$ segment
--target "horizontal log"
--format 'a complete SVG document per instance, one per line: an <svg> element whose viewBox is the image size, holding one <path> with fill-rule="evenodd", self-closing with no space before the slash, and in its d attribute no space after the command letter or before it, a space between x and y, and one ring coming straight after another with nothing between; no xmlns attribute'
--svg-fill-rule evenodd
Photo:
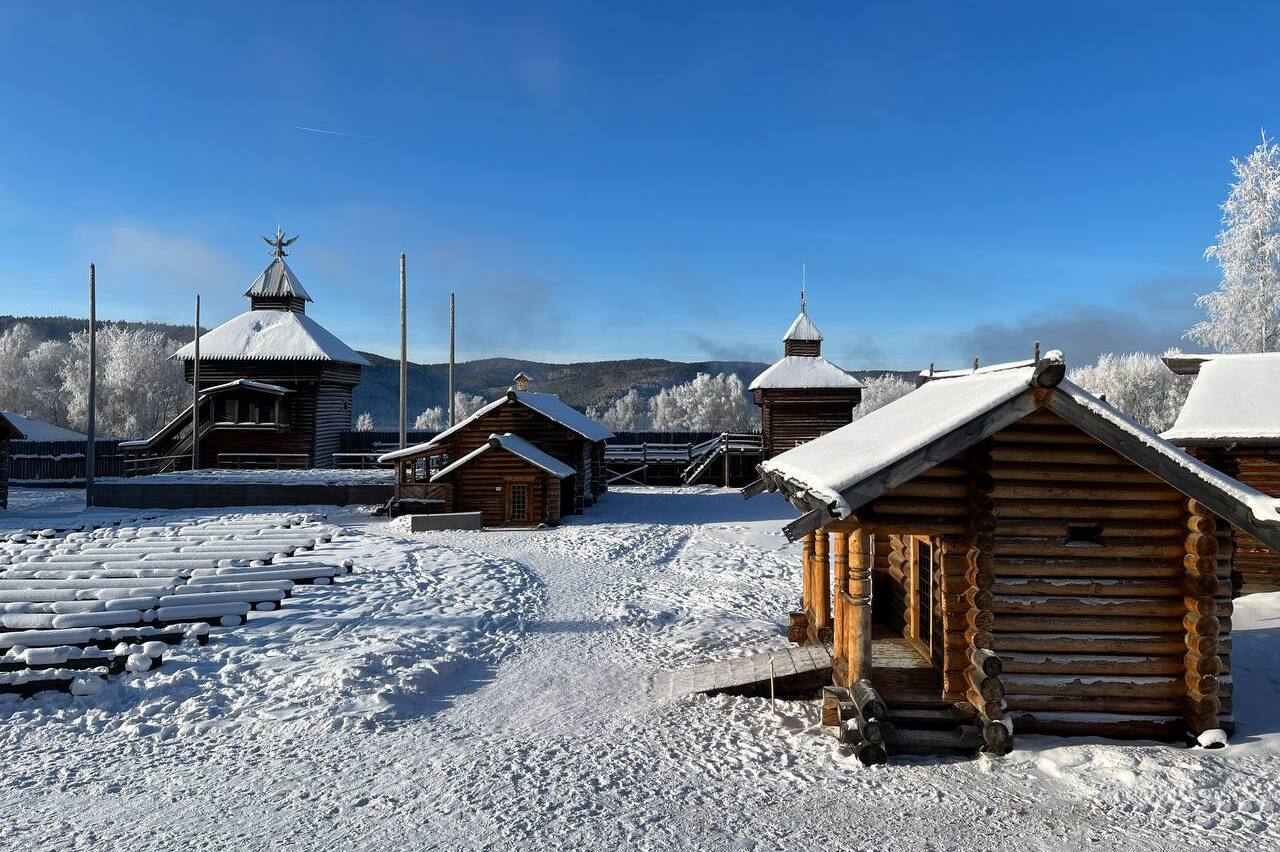
<svg viewBox="0 0 1280 852"><path fill-rule="evenodd" d="M1113 503L1082 501L1047 501L1003 500L999 506L999 514L1002 519L1037 518L1050 518L1059 519L1063 522L1100 522L1112 520L1148 520L1162 522L1176 521L1183 517L1181 508L1174 502L1117 502Z"/></svg>
<svg viewBox="0 0 1280 852"><path fill-rule="evenodd" d="M970 669L968 676L970 688L984 699L985 703L1003 701L1005 692L1000 678L983 674L980 670Z"/></svg>
<svg viewBox="0 0 1280 852"><path fill-rule="evenodd" d="M1058 464L1085 465L1104 465L1108 466L1123 465L1125 460L1113 451L1100 445L1096 449L1091 447L1066 447L1006 444L1001 443L993 447L992 454L998 479L1004 463Z"/></svg>
<svg viewBox="0 0 1280 852"><path fill-rule="evenodd" d="M1185 597L1183 599L1186 612L1196 616L1216 616L1217 612L1217 605L1213 598L1209 597Z"/></svg>
<svg viewBox="0 0 1280 852"><path fill-rule="evenodd" d="M1010 427L993 434L991 439L994 446L1028 444L1047 444L1055 446L1068 445L1096 445L1097 441L1091 436L1071 426L1055 427L1049 426L1037 428L1020 424Z"/></svg>
<svg viewBox="0 0 1280 852"><path fill-rule="evenodd" d="M1006 499L1099 501L1135 501L1180 503L1180 495L1167 485L1080 483L1063 484L1048 482L1019 481L1015 482L1002 482L996 486L992 496L1002 505Z"/></svg>
<svg viewBox="0 0 1280 852"><path fill-rule="evenodd" d="M1102 675L1046 675L1005 673L1004 684L1006 696L1052 695L1078 697L1082 696L1128 698L1182 698L1186 690L1183 677L1174 676L1140 676L1114 677Z"/></svg>
<svg viewBox="0 0 1280 852"><path fill-rule="evenodd" d="M1186 691L1191 700L1204 696L1216 696L1219 690L1219 679L1217 675L1205 673L1204 674L1192 671L1186 671L1184 678Z"/></svg>
<svg viewBox="0 0 1280 852"><path fill-rule="evenodd" d="M1136 617L1144 618L1177 617L1185 612L1182 599L1157 598L1084 597L1080 598L1043 596L1037 597L1000 595L996 597L993 609L997 616L1040 614L1044 615L1077 616Z"/></svg>
<svg viewBox="0 0 1280 852"><path fill-rule="evenodd" d="M1065 543L1065 526L1062 535L1055 538L1019 538L1001 537L996 540L996 551L998 558L1013 557L1049 557L1087 561L1093 559L1109 560L1121 558L1141 558L1177 560L1183 556L1183 543L1179 541L1165 542L1142 539L1119 541L1103 537L1103 546L1072 546Z"/></svg>
<svg viewBox="0 0 1280 852"><path fill-rule="evenodd" d="M887 492L885 496L891 498L911 497L924 498L954 498L959 504L967 501L969 494L969 486L962 479L952 480L931 480L913 479Z"/></svg>
<svg viewBox="0 0 1280 852"><path fill-rule="evenodd" d="M1072 483L1081 482L1119 483L1145 485L1161 485L1164 481L1132 465L1093 465L1085 467L1065 464L1029 464L1003 463L993 472L998 483L1010 481L1023 481Z"/></svg>
<svg viewBox="0 0 1280 852"><path fill-rule="evenodd" d="M1197 675L1219 675L1222 670L1221 658L1216 654L1204 654L1188 651L1182 659L1182 663L1188 673L1193 673Z"/></svg>
<svg viewBox="0 0 1280 852"><path fill-rule="evenodd" d="M1012 653L1069 654L1111 654L1178 655L1185 652L1184 636L1181 632L1173 633L1107 635L1103 634L1075 634L998 633L995 637L995 649L1003 658Z"/></svg>
<svg viewBox="0 0 1280 852"><path fill-rule="evenodd" d="M1179 598L1185 593L1175 579L1093 578L1089 577L1052 579L1002 577L994 584L993 591L999 595L1021 595L1083 597L1152 597Z"/></svg>
<svg viewBox="0 0 1280 852"><path fill-rule="evenodd" d="M967 689L963 694L965 698L977 711L979 715L985 719L997 719L1002 716L1006 708L1006 704L1003 698L996 700L991 700L971 689Z"/></svg>
<svg viewBox="0 0 1280 852"><path fill-rule="evenodd" d="M1219 581L1216 574L1186 574L1182 582L1182 591L1184 595L1199 597L1213 597L1219 590Z"/></svg>
<svg viewBox="0 0 1280 852"><path fill-rule="evenodd" d="M1175 562L1152 560L1091 559L1086 561L1089 578L1161 578L1180 579L1183 574L1183 567ZM1055 559L997 556L997 577L1068 578L1082 577L1083 568L1082 561Z"/></svg>
<svg viewBox="0 0 1280 852"><path fill-rule="evenodd" d="M970 662L976 670L989 677L998 677L1002 672L1003 668L1000 656L987 649L980 647L975 647L970 654ZM966 641L970 637L966 636Z"/></svg>
<svg viewBox="0 0 1280 852"><path fill-rule="evenodd" d="M1175 741L1184 737L1185 723L1180 715L1126 715L1118 713L1083 713L1079 714L1018 711L1011 714L1015 730L1021 733L1067 736L1098 736L1112 738L1124 738Z"/></svg>
<svg viewBox="0 0 1280 852"><path fill-rule="evenodd" d="M1214 636L1219 633L1222 625L1214 615L1198 615L1194 613L1187 613L1182 620L1184 630L1189 634L1200 636Z"/></svg>
<svg viewBox="0 0 1280 852"><path fill-rule="evenodd" d="M1119 521L1103 525L1102 534L1103 540L1154 539L1176 542L1181 545L1186 533L1172 521L1158 524ZM1067 522L1046 519L1011 519L1002 517L997 524L996 535L1002 537L1035 537L1064 538L1067 532Z"/></svg>
<svg viewBox="0 0 1280 852"><path fill-rule="evenodd" d="M1001 651L1006 673L1012 674L1049 674L1062 675L1085 674L1112 675L1179 675L1185 672L1184 659L1176 655L1131 654L1050 654L1018 653Z"/></svg>
<svg viewBox="0 0 1280 852"><path fill-rule="evenodd" d="M976 630L972 628L966 631L964 639L966 646L976 649L985 649L989 650L994 649L995 645L994 635L991 631L981 630Z"/></svg>
<svg viewBox="0 0 1280 852"><path fill-rule="evenodd" d="M1006 701L1012 714L1021 711L1103 713L1182 714L1186 708L1181 698L1154 699L1140 699L1107 697L1032 695L1006 695Z"/></svg>
<svg viewBox="0 0 1280 852"><path fill-rule="evenodd" d="M1069 633L1092 634L1101 633L1122 634L1167 633L1182 635L1184 631L1180 620L1175 618L1103 617L1075 616L1027 615L1002 614L997 621L997 650L1001 647L1001 633Z"/></svg>

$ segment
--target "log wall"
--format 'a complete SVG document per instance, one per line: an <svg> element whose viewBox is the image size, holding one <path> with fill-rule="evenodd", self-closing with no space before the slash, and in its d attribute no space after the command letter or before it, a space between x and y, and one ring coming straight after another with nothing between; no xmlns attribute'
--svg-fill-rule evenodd
<svg viewBox="0 0 1280 852"><path fill-rule="evenodd" d="M560 483L556 478L516 456L500 448L493 448L479 456L449 476L448 481L453 491L453 512L481 512L486 527L513 526L535 526L542 523L555 524L560 520ZM510 485L516 482L529 485L529 500L528 519L523 521L507 521L507 503Z"/></svg>
<svg viewBox="0 0 1280 852"><path fill-rule="evenodd" d="M1187 512L1183 495L1049 412L1038 412L995 435L991 443L993 496L996 516L991 632L1003 667L1006 698L1018 730L1054 733L1096 733L1173 737L1184 732L1185 642L1183 581Z"/></svg>
<svg viewBox="0 0 1280 852"><path fill-rule="evenodd" d="M754 397L762 412L762 455L767 459L850 423L854 406L860 401L861 389L799 389L755 390Z"/></svg>
<svg viewBox="0 0 1280 852"><path fill-rule="evenodd" d="M1217 469L1270 496L1280 497L1280 460L1273 455L1276 451L1255 447L1232 448L1192 448L1192 453ZM1232 587L1235 594L1280 591L1280 555L1248 534L1235 529Z"/></svg>
<svg viewBox="0 0 1280 852"><path fill-rule="evenodd" d="M10 445L11 441L8 437L0 436L0 509L7 508L8 504L9 460Z"/></svg>

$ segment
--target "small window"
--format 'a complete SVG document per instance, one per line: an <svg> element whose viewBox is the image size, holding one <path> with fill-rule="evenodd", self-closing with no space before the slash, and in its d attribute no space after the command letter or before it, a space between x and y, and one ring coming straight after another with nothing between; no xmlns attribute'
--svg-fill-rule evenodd
<svg viewBox="0 0 1280 852"><path fill-rule="evenodd" d="M1102 542L1102 525L1098 523L1073 523L1067 525L1067 532L1064 543L1067 547L1090 548L1104 547L1106 543Z"/></svg>

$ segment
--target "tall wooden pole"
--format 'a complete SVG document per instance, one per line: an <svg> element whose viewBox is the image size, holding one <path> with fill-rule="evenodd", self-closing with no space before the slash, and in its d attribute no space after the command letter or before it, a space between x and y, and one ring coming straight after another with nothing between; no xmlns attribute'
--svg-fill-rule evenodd
<svg viewBox="0 0 1280 852"><path fill-rule="evenodd" d="M454 387L455 371L455 309L456 305L455 292L451 290L449 314L450 320L448 387L448 423L449 427L455 426L455 404L454 397L455 391Z"/></svg>
<svg viewBox="0 0 1280 852"><path fill-rule="evenodd" d="M91 263L89 269L89 302L88 347L87 436L85 454L86 506L94 506L94 486L96 470L96 273L95 264Z"/></svg>
<svg viewBox="0 0 1280 852"><path fill-rule="evenodd" d="M193 338L193 388L192 425L193 433L191 471L199 470L200 413L200 295L196 293Z"/></svg>
<svg viewBox="0 0 1280 852"><path fill-rule="evenodd" d="M407 299L406 255L402 252L400 256L400 388L399 411L399 448L404 449L407 445Z"/></svg>

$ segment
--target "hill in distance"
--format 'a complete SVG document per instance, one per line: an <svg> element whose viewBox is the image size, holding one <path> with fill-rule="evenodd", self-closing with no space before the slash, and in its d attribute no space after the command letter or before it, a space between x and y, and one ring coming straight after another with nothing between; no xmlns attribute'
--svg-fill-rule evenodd
<svg viewBox="0 0 1280 852"><path fill-rule="evenodd" d="M455 368L455 389L490 400L509 389L516 374L523 371L531 377L531 390L554 393L579 410L610 403L635 386L647 397L664 388L692 380L699 373L730 373L738 375L746 385L769 365L753 361L715 361L683 362L652 358L564 363L553 363L501 357L461 362ZM393 429L397 426L399 391L399 361L371 353L362 353L371 363L354 393L353 410L356 415L369 411L377 429ZM410 422L424 409L447 403L448 363L421 364L408 363L408 415ZM86 328L88 319L71 317L23 317L0 314L0 333L20 322L32 326L38 341L63 338ZM192 336L190 326L151 322L99 321L99 326L112 325L160 332L183 344ZM860 380L896 371L852 371ZM898 373L911 378L914 373Z"/></svg>

